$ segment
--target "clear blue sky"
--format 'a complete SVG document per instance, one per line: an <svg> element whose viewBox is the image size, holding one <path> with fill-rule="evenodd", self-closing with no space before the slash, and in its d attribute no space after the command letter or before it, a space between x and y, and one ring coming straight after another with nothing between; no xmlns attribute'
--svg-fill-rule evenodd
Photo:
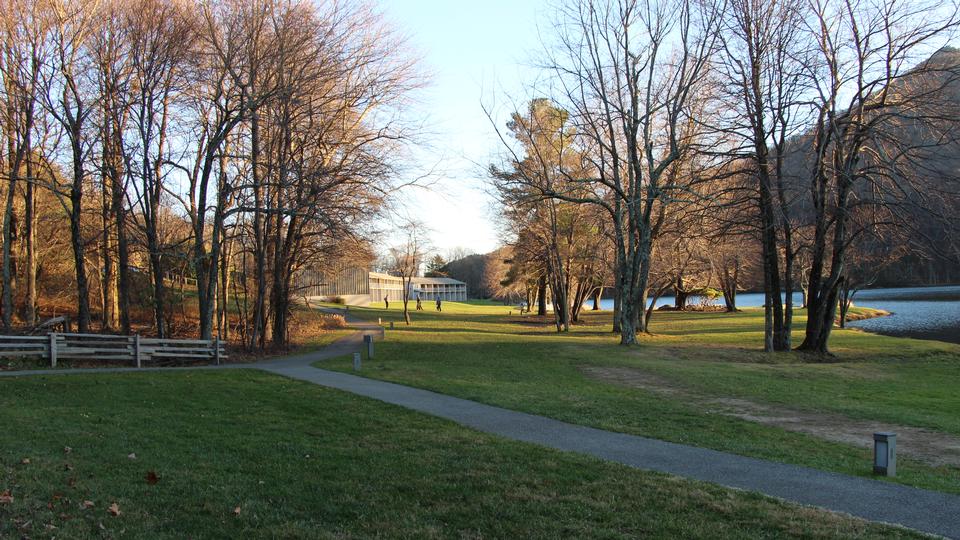
<svg viewBox="0 0 960 540"><path fill-rule="evenodd" d="M384 0L381 5L388 20L409 39L410 47L422 59L421 68L431 75L430 84L420 95L428 130L427 147L416 153L415 160L421 172L436 167L438 184L432 192L414 190L406 194L408 213L433 229L432 243L440 253L459 245L481 254L494 249L499 244L483 169L500 149L500 144L482 108L482 103L495 106L497 122L502 127L515 99L520 104L529 95L524 86L533 83L536 72L528 66L540 43L538 29L544 28L551 17L547 0Z"/></svg>

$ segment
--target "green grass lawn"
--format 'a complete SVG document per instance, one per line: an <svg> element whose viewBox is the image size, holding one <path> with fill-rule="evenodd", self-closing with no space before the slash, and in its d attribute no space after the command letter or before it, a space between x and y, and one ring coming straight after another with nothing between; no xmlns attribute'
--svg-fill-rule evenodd
<svg viewBox="0 0 960 540"><path fill-rule="evenodd" d="M921 537L903 529L871 524L850 517L787 504L757 495L642 471L594 459L497 438L383 403L252 370L49 376L0 380L0 538L323 538L386 537L391 538L742 537Z"/></svg>
<svg viewBox="0 0 960 540"><path fill-rule="evenodd" d="M960 346L941 342L881 336L853 330L835 330L831 348L836 356L825 361L796 353L762 353L762 311L750 309L738 314L657 312L652 320L652 336L643 336L641 346L629 349L618 346L616 337L609 332L610 313L587 313L585 322L566 335L555 334L549 321L519 315L515 307L446 303L442 314L431 310L414 314L413 326L402 325L399 309L351 308L351 313L372 320L395 321L396 327L378 347L377 361L365 363L364 376L403 383L500 406L540 414L576 423L862 476L871 476L871 450L709 412L687 400L591 379L580 370L589 366L628 367L658 376L682 388L711 396L744 398L759 402L920 427L960 436ZM960 494L960 467L927 465L900 455L897 482ZM322 363L325 368L351 370L349 358ZM804 314L798 311L796 341L800 341Z"/></svg>

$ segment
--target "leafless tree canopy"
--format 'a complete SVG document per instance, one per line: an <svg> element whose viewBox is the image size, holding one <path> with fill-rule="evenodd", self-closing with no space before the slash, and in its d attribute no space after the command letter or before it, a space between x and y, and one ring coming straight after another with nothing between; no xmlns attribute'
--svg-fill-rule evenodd
<svg viewBox="0 0 960 540"><path fill-rule="evenodd" d="M183 283L196 290L200 337L236 337L251 347L286 344L295 272L350 251L366 252L365 233L394 186L399 159L414 132L403 111L422 80L399 35L368 5L354 2L291 0L228 0L209 2L178 0L4 0L0 57L4 195L3 322L8 328L19 312L24 323L32 326L38 312L57 308L39 304L40 293L62 286L58 272L70 269L68 288L81 331L98 322L104 330L130 331L132 314L140 304L152 307L153 330L161 336L175 331L175 311L184 309ZM60 253L38 252L37 235L60 230L73 264L60 265ZM60 222L43 222L38 213L62 213Z"/></svg>
<svg viewBox="0 0 960 540"><path fill-rule="evenodd" d="M958 27L956 4L862 0L825 1L815 0L698 2L681 0L571 0L562 4L543 54L544 80L526 115L518 112L502 134L506 163L491 167L513 253L505 281L535 287L540 275L550 283L559 329L584 298L565 292L562 282L589 282L591 278L567 275L569 250L557 212L579 212L591 206L603 216L592 229L582 230L598 268L593 288L613 287L616 301L614 329L628 345L646 328L654 299L672 289L681 310L690 291L721 288L729 310L736 311L735 294L744 284L762 287L767 297L765 350L790 350L794 308L807 307L806 337L798 348L824 354L838 309L849 305L849 292L877 280L878 272L893 260L935 256L957 267L956 220L945 217L958 208L957 142L960 54L946 46ZM557 119L553 125L536 120L538 109ZM793 291L803 291L803 306L793 306ZM872 275L862 261L874 260Z"/></svg>

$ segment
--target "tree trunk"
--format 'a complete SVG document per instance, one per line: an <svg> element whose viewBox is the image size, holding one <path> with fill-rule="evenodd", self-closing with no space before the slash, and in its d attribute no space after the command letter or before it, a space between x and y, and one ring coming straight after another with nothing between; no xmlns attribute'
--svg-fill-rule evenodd
<svg viewBox="0 0 960 540"><path fill-rule="evenodd" d="M685 310L688 300L690 294L689 290L685 288L683 275L681 274L677 276L674 287L675 295L675 309L680 310Z"/></svg>
<svg viewBox="0 0 960 540"><path fill-rule="evenodd" d="M614 307L613 312L612 332L617 334L621 333L622 329L621 324L622 302L619 285L615 285L613 292Z"/></svg>
<svg viewBox="0 0 960 540"><path fill-rule="evenodd" d="M601 287L597 287L594 292L593 296L593 300L592 311L600 311L600 302L602 294L603 288Z"/></svg>
<svg viewBox="0 0 960 540"><path fill-rule="evenodd" d="M547 312L547 302L546 298L547 284L546 275L541 275L538 280L537 297L538 307L537 316L545 316Z"/></svg>
<svg viewBox="0 0 960 540"><path fill-rule="evenodd" d="M87 333L90 327L89 289L85 266L85 252L81 229L82 201L82 165L75 156L74 167L74 182L70 191L71 208L70 215L71 241L74 260L78 299L78 312L77 321L79 333Z"/></svg>
<svg viewBox="0 0 960 540"><path fill-rule="evenodd" d="M2 273L3 284L2 301L2 322L4 331L9 333L12 325L13 308L13 287L14 281L12 267L12 247L15 237L13 221L14 203L19 165L16 160L11 160L10 170L4 209L3 228Z"/></svg>
<svg viewBox="0 0 960 540"><path fill-rule="evenodd" d="M263 206L263 190L260 169L260 148L259 119L257 111L253 110L251 116L251 169L253 184L254 203L253 216L254 242L254 271L256 283L250 344L252 348L262 346L265 328L266 270L265 266L266 250L266 233L261 210Z"/></svg>
<svg viewBox="0 0 960 540"><path fill-rule="evenodd" d="M101 220L102 232L100 250L102 263L101 273L102 303L101 307L102 315L102 330L111 331L117 327L119 323L117 315L116 265L113 255L114 248L111 223L112 207L111 200L108 196L108 187L105 186L101 194Z"/></svg>
<svg viewBox="0 0 960 540"><path fill-rule="evenodd" d="M28 151L26 161L26 174L27 180L25 188L25 210L26 276L26 293L24 305L24 318L27 325L33 328L37 323L37 291L36 287L37 279L36 236L36 217L35 213L36 201L33 161L30 152L30 145L28 141L27 145ZM27 136L29 142L29 132Z"/></svg>
<svg viewBox="0 0 960 540"><path fill-rule="evenodd" d="M167 335L165 325L165 297L164 272L155 230L152 231L148 226L147 235L149 258L153 283L153 303L156 328L158 338L164 339Z"/></svg>
<svg viewBox="0 0 960 540"><path fill-rule="evenodd" d="M844 271L847 240L846 235L849 216L848 201L851 183L846 177L840 177L837 182L837 189L834 211L839 213L833 221L833 236L831 248L830 272L825 280L821 277L825 266L827 227L827 218L825 205L818 214L812 261L812 268L808 285L811 292L808 302L808 317L804 340L798 349L823 355L829 354L828 343L838 308L839 292Z"/></svg>
<svg viewBox="0 0 960 540"><path fill-rule="evenodd" d="M218 313L218 334L221 339L228 340L230 335L229 296L231 273L231 261L233 254L233 246L235 242L226 238L225 232L222 240L223 250L222 259L220 265L220 283L219 287L220 297Z"/></svg>
<svg viewBox="0 0 960 540"><path fill-rule="evenodd" d="M737 311L736 302L736 297L738 285L739 265L739 259L734 260L734 267L732 271L724 266L719 275L719 279L723 294L726 311L733 314Z"/></svg>
<svg viewBox="0 0 960 540"><path fill-rule="evenodd" d="M120 329L123 334L129 335L131 331L130 310L130 291L129 252L126 225L126 214L124 196L124 186L122 166L120 162L121 156L117 153L119 149L115 147L112 151L110 168L113 215L115 223L117 241L118 269L118 286L117 295ZM122 141L115 141L114 144L123 145Z"/></svg>

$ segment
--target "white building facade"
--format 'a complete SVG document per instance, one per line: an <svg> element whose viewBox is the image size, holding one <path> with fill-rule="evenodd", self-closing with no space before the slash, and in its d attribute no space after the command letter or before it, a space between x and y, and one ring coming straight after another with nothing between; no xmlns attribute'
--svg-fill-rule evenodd
<svg viewBox="0 0 960 540"><path fill-rule="evenodd" d="M364 269L352 267L341 269L331 275L319 272L303 271L296 277L295 284L299 294L311 299L326 300L338 298L348 305L368 305L372 302L382 302L386 299L391 302L402 302L404 285L402 278L388 274L368 271ZM410 300L434 301L438 298L442 301L466 301L468 293L466 283L455 279L444 277L413 277L410 281Z"/></svg>

